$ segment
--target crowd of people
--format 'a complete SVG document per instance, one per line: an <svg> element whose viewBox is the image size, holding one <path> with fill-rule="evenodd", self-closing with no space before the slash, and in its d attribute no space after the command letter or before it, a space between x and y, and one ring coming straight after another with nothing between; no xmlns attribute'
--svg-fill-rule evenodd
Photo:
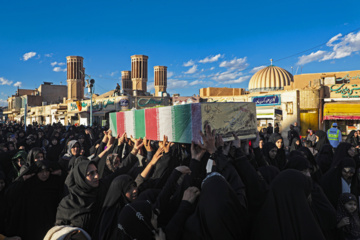
<svg viewBox="0 0 360 240"><path fill-rule="evenodd" d="M354 130L335 147L330 144L327 133L321 130L313 131L309 129L308 136L300 138L300 127L294 124L287 135L287 147L277 124L264 129L252 140L240 140L234 134L234 141L227 142L207 125L201 133L202 141L190 144L170 143L165 135L162 141L154 141L143 138L136 139L126 134L115 136L109 129L98 126L93 127L32 124L26 128L16 123L0 124L0 240L81 239L101 240L106 239L175 239L240 239L271 240L310 239L349 240L360 239L359 201L360 185L359 132Z"/></svg>

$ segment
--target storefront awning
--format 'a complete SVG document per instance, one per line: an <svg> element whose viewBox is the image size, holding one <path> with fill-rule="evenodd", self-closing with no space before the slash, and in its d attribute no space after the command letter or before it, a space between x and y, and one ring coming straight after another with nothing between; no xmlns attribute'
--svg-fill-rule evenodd
<svg viewBox="0 0 360 240"><path fill-rule="evenodd" d="M324 115L323 120L360 120L360 103L326 103L324 106Z"/></svg>

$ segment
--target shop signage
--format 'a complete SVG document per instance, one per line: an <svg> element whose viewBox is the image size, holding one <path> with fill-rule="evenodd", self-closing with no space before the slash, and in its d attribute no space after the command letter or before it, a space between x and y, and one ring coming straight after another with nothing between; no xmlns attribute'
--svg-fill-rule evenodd
<svg viewBox="0 0 360 240"><path fill-rule="evenodd" d="M160 105L163 101L162 97L161 100L151 99L153 98L148 99L144 98L142 98L138 100L138 106L143 107L144 107L151 104L158 105Z"/></svg>
<svg viewBox="0 0 360 240"><path fill-rule="evenodd" d="M281 100L280 95L269 95L267 96L252 97L252 102L256 104L258 106L278 105L282 104L281 103Z"/></svg>
<svg viewBox="0 0 360 240"><path fill-rule="evenodd" d="M114 99L107 99L109 100L104 100L103 103L103 107L105 108L109 105L114 105Z"/></svg>
<svg viewBox="0 0 360 240"><path fill-rule="evenodd" d="M119 101L119 105L122 107L128 107L129 105L129 100L127 99L122 99Z"/></svg>
<svg viewBox="0 0 360 240"><path fill-rule="evenodd" d="M360 98L360 96L357 94L360 94L360 86L359 88L357 84L343 84L339 85L332 85L330 88L330 93L341 94L342 97L345 98Z"/></svg>
<svg viewBox="0 0 360 240"><path fill-rule="evenodd" d="M355 76L351 77L350 76L349 74L345 75L344 77L340 79L335 80L339 82L340 81L354 79L360 79L360 75L359 74Z"/></svg>
<svg viewBox="0 0 360 240"><path fill-rule="evenodd" d="M75 101L74 103L70 103L70 111L74 111L78 109L77 103ZM87 102L81 102L80 104L82 108L84 108L88 106Z"/></svg>
<svg viewBox="0 0 360 240"><path fill-rule="evenodd" d="M95 103L92 108L94 109L92 110L97 110L97 111L101 110L103 106L103 102L99 101ZM90 108L90 103L88 104L89 106Z"/></svg>

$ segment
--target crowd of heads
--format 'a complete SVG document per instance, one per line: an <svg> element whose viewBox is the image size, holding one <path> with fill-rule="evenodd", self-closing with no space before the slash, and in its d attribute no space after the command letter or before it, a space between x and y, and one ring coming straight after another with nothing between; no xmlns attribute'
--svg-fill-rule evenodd
<svg viewBox="0 0 360 240"><path fill-rule="evenodd" d="M0 217L0 233L11 239L68 239L72 236L77 239L284 239L360 239L359 199L360 185L359 132L355 129L335 149L330 145L325 131L308 129L308 136L300 137L300 126L295 122L285 136L279 129L279 124L270 124L258 133L256 139L246 140L234 135L232 140L226 143L208 124L201 133L202 141L189 144L169 142L165 135L160 141L132 137L125 134L119 135L104 127L96 126L30 125L25 128L17 123L0 124Z"/></svg>

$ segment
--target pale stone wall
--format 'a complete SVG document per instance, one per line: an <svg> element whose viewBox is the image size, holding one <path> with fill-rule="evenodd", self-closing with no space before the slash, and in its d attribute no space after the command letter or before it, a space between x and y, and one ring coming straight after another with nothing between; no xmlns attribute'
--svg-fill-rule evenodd
<svg viewBox="0 0 360 240"><path fill-rule="evenodd" d="M281 124L282 126L282 130L281 134L284 140L285 145L287 146L288 144L287 134L290 129L290 125L295 123L293 122L299 122L300 116L300 108L299 95L300 95L298 90L293 90L295 91L285 91L281 93L281 107L283 111L283 120Z"/></svg>
<svg viewBox="0 0 360 240"><path fill-rule="evenodd" d="M67 86L63 85L46 85L42 84L39 88L39 92L43 102L46 102L46 104L58 103L62 102L63 98L67 96Z"/></svg>

